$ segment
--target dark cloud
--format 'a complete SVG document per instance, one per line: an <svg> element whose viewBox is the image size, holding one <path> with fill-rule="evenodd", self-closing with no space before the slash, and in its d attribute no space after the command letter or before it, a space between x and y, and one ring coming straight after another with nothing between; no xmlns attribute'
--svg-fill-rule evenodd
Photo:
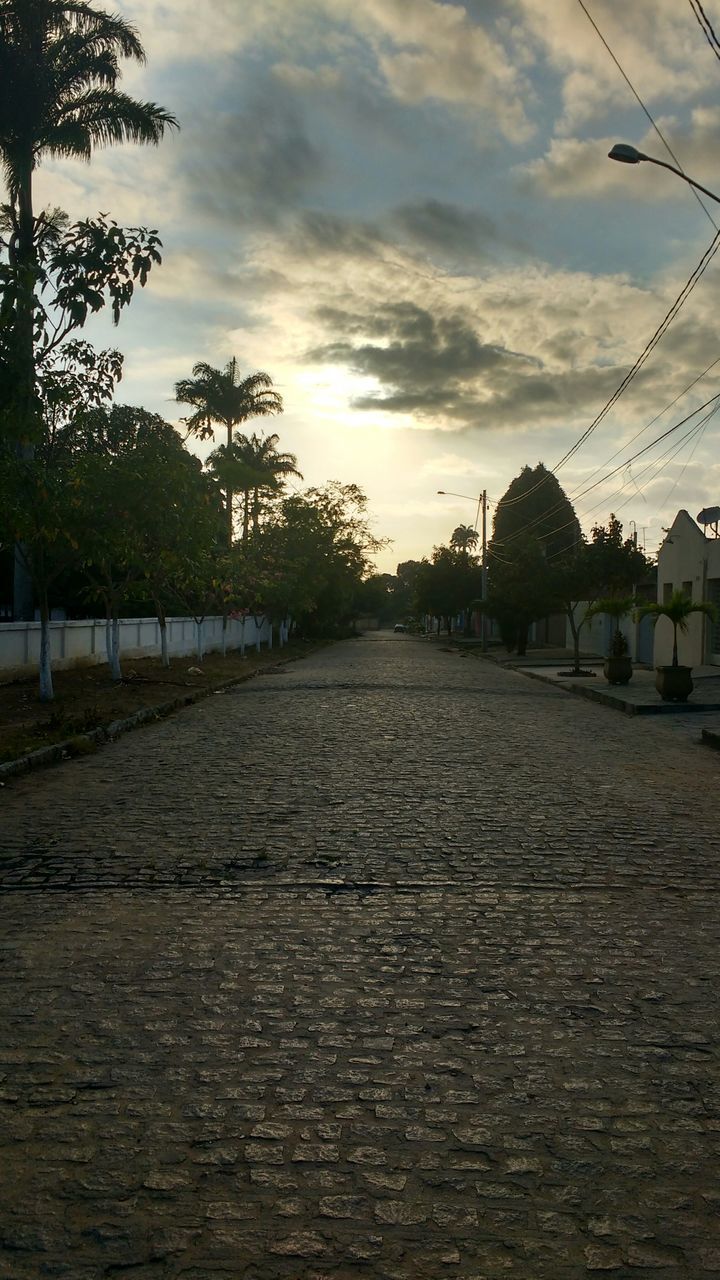
<svg viewBox="0 0 720 1280"><path fill-rule="evenodd" d="M354 259L367 259L375 257L387 242L378 227L371 222L348 218L336 214L314 210L305 210L298 215L288 241L292 251L305 257L314 257L335 254Z"/></svg>
<svg viewBox="0 0 720 1280"><path fill-rule="evenodd" d="M529 358L482 341L472 324L461 314L436 315L414 303L404 302L384 306L374 314L364 315L333 307L322 307L315 314L337 337L307 354L311 360L342 364L359 374L374 377L384 389L376 395L359 398L354 403L357 408L382 408L390 411L465 418L470 404L475 404L480 393L487 394L504 371L534 363Z"/></svg>
<svg viewBox="0 0 720 1280"><path fill-rule="evenodd" d="M491 218L479 211L467 210L457 205L432 199L400 205L392 212L391 220L398 228L401 234L432 250L440 250L447 254L460 255L475 255L487 252L491 245L497 245L501 237L496 225Z"/></svg>
<svg viewBox="0 0 720 1280"><path fill-rule="evenodd" d="M292 97L277 91L260 93L242 107L216 115L211 132L203 138L201 146L195 138L187 148L182 175L196 206L231 224L243 220L277 223L288 210L297 208L326 171L325 156L308 134L302 115Z"/></svg>
<svg viewBox="0 0 720 1280"><path fill-rule="evenodd" d="M353 399L354 408L410 414L461 430L469 428L524 429L531 425L544 426L554 421L572 422L602 404L614 391L626 370L612 365L569 368L564 371L546 369L538 359L483 340L471 318L460 312L438 315L411 302L389 304L368 315L333 305L316 309L315 316L335 337L307 354L310 360L336 363L379 382L379 390Z"/></svg>

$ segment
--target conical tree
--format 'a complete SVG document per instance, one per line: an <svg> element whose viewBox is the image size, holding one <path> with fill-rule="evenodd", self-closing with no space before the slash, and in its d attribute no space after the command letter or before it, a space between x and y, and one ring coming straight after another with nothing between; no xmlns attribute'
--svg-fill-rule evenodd
<svg viewBox="0 0 720 1280"><path fill-rule="evenodd" d="M179 381L174 388L178 402L192 405L196 411L184 421L189 433L201 439L214 439L216 426L224 427L227 433L227 449L232 449L234 429L249 419L282 412L282 398L273 388L271 376L259 371L241 380L238 375L237 361L234 356L223 370L217 369L205 362L194 365L192 378ZM226 494L226 504L228 527L228 546L232 545L233 531L232 488L228 487Z"/></svg>
<svg viewBox="0 0 720 1280"><path fill-rule="evenodd" d="M89 159L95 147L130 141L158 144L166 128L178 124L172 115L154 103L138 101L117 89L121 58L144 62L144 50L134 27L119 16L98 9L84 0L0 0L0 160L9 199L4 211L9 228L8 259L12 283L10 307L4 306L3 322L12 332L13 434L18 447L28 455L41 430L41 412L37 393L34 342L34 302L39 279L37 245L46 223L35 215L33 200L33 174L44 155Z"/></svg>
<svg viewBox="0 0 720 1280"><path fill-rule="evenodd" d="M535 467L524 466L519 474L511 483L497 505L493 527L493 544L496 551L507 555L514 544L529 535L537 540L548 557L561 554L582 541L581 529L573 507L555 476L542 462Z"/></svg>
<svg viewBox="0 0 720 1280"><path fill-rule="evenodd" d="M499 620L505 644L524 654L531 623L548 614L555 606L548 573L558 557L571 556L584 545L581 528L573 507L556 478L541 462L535 468L525 466L509 486L496 508L489 552L489 593L492 614Z"/></svg>

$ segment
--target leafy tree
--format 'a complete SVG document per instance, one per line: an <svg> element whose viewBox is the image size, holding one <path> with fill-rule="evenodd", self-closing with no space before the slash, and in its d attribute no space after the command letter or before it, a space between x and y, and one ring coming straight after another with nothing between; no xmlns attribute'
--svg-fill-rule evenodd
<svg viewBox="0 0 720 1280"><path fill-rule="evenodd" d="M622 539L622 523L611 513L607 528L601 525L593 527L590 544L583 540L569 553L556 557L551 566L553 589L557 601L567 617L573 639L573 671L580 672L580 634L595 601L606 596L624 596L646 577L650 568L649 563L632 539ZM577 612L580 608L584 609L582 615Z"/></svg>
<svg viewBox="0 0 720 1280"><path fill-rule="evenodd" d="M516 650L521 657L526 652L529 629L532 623L548 615L556 606L554 585L542 546L536 538L526 534L515 540L508 556L503 558L491 553L490 564L487 612L498 621L503 642L509 652Z"/></svg>
<svg viewBox="0 0 720 1280"><path fill-rule="evenodd" d="M71 423L58 439L73 459L73 496L67 527L78 549L91 594L104 601L108 623L108 658L114 680L121 678L118 644L119 622L123 604L130 590L143 583L154 600L161 629L163 660L167 662L165 609L178 580L185 580L187 564L215 546L220 529L218 508L199 461L188 453L176 431L159 416L130 406L115 406L110 410L96 410Z"/></svg>
<svg viewBox="0 0 720 1280"><path fill-rule="evenodd" d="M282 398L273 388L270 374L258 372L241 379L238 373L237 361L234 356L223 370L217 369L205 362L199 362L193 367L192 378L179 381L175 387L176 400L194 407L195 411L185 422L189 434L195 435L200 439L214 439L216 426L224 427L227 433L226 446L229 455L233 441L233 431L242 423L254 417L282 413ZM228 482L226 493L227 547L233 546L233 491ZM248 536L244 522L244 537Z"/></svg>
<svg viewBox="0 0 720 1280"><path fill-rule="evenodd" d="M359 616L377 617L381 623L387 620L392 611L393 592L396 580L393 574L381 573L373 573L364 578L358 585L355 596L355 608Z"/></svg>
<svg viewBox="0 0 720 1280"><path fill-rule="evenodd" d="M422 561L408 560L397 565L392 595L392 614L396 622L408 618L416 611L417 591L417 580Z"/></svg>
<svg viewBox="0 0 720 1280"><path fill-rule="evenodd" d="M466 551L458 551L451 547L442 546L434 548L432 560L422 562L416 578L417 603L422 612L429 613L444 621L449 635L452 629L452 618L460 612L470 610L471 602L480 596L482 591L482 572L476 560L469 557Z"/></svg>
<svg viewBox="0 0 720 1280"><path fill-rule="evenodd" d="M571 555L582 542L581 529L573 508L555 477L541 462L534 469L526 465L512 482L497 505L489 549L488 612L498 620L503 640L507 647L525 654L530 625L556 608L554 587L547 567L554 557Z"/></svg>
<svg viewBox="0 0 720 1280"><path fill-rule="evenodd" d="M370 529L367 514L367 497L356 485L331 482L319 488L312 488L283 500L278 518L264 529L260 542L266 558L266 596L276 617L294 617L300 630L308 634L326 634L346 627L354 617L358 587L371 569L371 557L385 545Z"/></svg>
<svg viewBox="0 0 720 1280"><path fill-rule="evenodd" d="M117 89L120 58L144 61L144 51L134 28L122 19L81 0L0 0L0 159L10 202L3 208L7 258L2 278L0 369L0 400L4 407L0 424L27 459L42 433L43 411L36 367L38 328L36 311L43 282L43 255L57 234L57 218L34 212L32 174L44 155L89 159L95 146L130 141L158 144L166 128L177 126L174 117L156 104L140 102ZM33 603L21 572L16 587L16 611L31 617ZM96 309L91 291L86 297L90 309ZM77 312L73 327L82 322Z"/></svg>
<svg viewBox="0 0 720 1280"><path fill-rule="evenodd" d="M40 629L39 695L42 702L53 700L53 689L49 629L52 589L76 556L73 540L67 533L73 478L67 458L50 457L48 449L37 449L29 457L8 448L0 450L0 547L15 548L16 565L20 564L33 590L39 606Z"/></svg>

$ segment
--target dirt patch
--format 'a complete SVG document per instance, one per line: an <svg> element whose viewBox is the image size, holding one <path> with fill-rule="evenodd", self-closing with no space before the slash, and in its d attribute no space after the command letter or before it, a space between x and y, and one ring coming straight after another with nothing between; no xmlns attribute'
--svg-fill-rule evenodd
<svg viewBox="0 0 720 1280"><path fill-rule="evenodd" d="M173 659L170 668L163 668L159 658L127 660L122 683L112 682L107 664L53 672L55 699L50 703L40 703L36 678L0 683L0 763L16 759L38 749L73 739L144 710L159 706L194 691L217 688L228 681L250 678L258 672L307 655L318 647L318 642L294 642L281 649L248 650L244 659L234 650L224 658L218 654L208 654L200 665L193 656Z"/></svg>

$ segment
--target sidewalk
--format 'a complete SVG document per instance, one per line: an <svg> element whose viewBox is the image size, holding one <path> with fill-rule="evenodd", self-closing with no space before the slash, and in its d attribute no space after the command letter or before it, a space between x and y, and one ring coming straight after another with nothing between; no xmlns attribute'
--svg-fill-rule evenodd
<svg viewBox="0 0 720 1280"><path fill-rule="evenodd" d="M603 676L603 659L595 653L581 653L582 670L594 672L592 676L573 677L559 673L571 670L574 656L570 650L559 648L537 648L522 656L500 649L492 650L483 657L495 664L632 716L672 717L673 728L690 729L709 745L720 748L720 666L708 665L693 668L694 691L686 703L664 703L656 690L654 669L641 666L634 666L631 683L625 686L610 686Z"/></svg>

